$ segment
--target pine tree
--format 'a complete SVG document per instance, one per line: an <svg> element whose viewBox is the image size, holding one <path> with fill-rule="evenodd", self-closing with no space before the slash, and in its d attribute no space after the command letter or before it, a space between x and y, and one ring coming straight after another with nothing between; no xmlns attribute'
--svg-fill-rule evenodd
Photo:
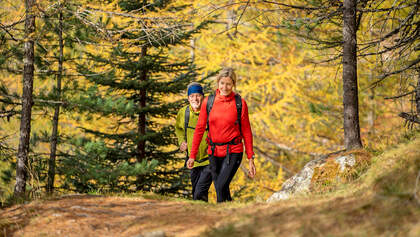
<svg viewBox="0 0 420 237"><path fill-rule="evenodd" d="M45 115L37 117L37 122L47 124L34 131L31 140L33 158L30 159L30 163L33 173L32 175L38 179L38 185L45 185L47 192L52 193L54 189L55 178L56 174L61 175L63 171L61 160L65 160L69 156L67 144L75 134L69 129L62 131L67 134L59 135L60 127L59 118L71 122L71 113L74 113L77 104L72 103L72 95L78 92L79 83L81 83L80 76L75 73L76 62L83 62L83 51L85 46L93 41L97 38L95 29L90 25L84 23L84 18L80 16L81 3L78 1L67 1L57 3L53 1L38 5L40 11L37 28L38 29L37 44L35 50L35 58L37 82L41 85L34 93L34 110L35 110ZM42 149L43 142L49 145L49 150Z"/></svg>
<svg viewBox="0 0 420 237"><path fill-rule="evenodd" d="M141 190L162 193L177 193L181 190L185 190L188 184L185 171L179 166L181 158L177 158L177 151L174 147L175 142L173 126L167 122L173 118L184 101L179 95L186 89L187 84L197 78L196 69L188 57L181 59L169 56L179 46L187 44L191 36L207 24L207 21L192 29L189 24L170 15L179 10L178 6L173 6L170 1L159 1L155 2L119 1L118 6L124 14L118 14L129 17L121 19L103 19L104 25L114 25L108 32L110 36L115 32L119 32L118 36L111 41L115 46L109 48L102 48L102 54L88 53L91 64L80 64L77 70L91 82L84 95L79 98L80 108L92 117L92 122L100 118L112 122L105 128L89 129L85 127L84 131L93 136L77 140L73 158L66 161L70 165L79 167L66 174L66 178L80 191L92 189L103 189L112 191L123 190L128 191Z"/></svg>
<svg viewBox="0 0 420 237"><path fill-rule="evenodd" d="M41 130L41 135L35 134L33 143L49 142L49 156L48 161L42 158L42 163L38 170L41 172L37 174L39 179L46 183L46 189L48 193L52 193L54 189L57 162L57 156L59 152L58 147L65 139L59 133L59 120L63 105L67 105L66 112L72 112L70 101L63 100L68 97L69 91L73 92L77 90L77 83L71 84L65 82L78 81L77 75L71 75L74 65L74 61L81 60L81 49L84 45L80 41L88 42L87 35L93 30L87 27L75 16L80 3L72 1L66 1L57 3L51 2L43 8L49 9L44 11L40 18L39 26L39 30L42 34L38 43L37 52L37 65L39 69L39 79L47 81L48 86L39 92L36 96L38 101L37 105L39 110L43 111L47 114L51 114L51 108L53 112L51 124L51 130ZM68 154L60 151L60 155L65 158ZM48 163L48 171L44 170L45 164L43 163ZM63 50L66 50L66 55Z"/></svg>

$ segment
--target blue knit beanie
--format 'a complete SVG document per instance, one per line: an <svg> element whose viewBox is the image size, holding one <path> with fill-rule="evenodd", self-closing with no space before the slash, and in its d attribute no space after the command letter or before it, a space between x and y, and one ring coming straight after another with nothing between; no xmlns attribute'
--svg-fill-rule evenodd
<svg viewBox="0 0 420 237"><path fill-rule="evenodd" d="M202 86L198 84L195 84L189 87L187 92L188 96L194 93L198 93L204 95Z"/></svg>

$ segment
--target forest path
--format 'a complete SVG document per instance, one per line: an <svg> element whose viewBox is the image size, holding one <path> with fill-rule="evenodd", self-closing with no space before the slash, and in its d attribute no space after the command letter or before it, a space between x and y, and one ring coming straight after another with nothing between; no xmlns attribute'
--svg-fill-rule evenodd
<svg viewBox="0 0 420 237"><path fill-rule="evenodd" d="M56 198L39 199L26 204L15 205L0 210L0 236L75 236L79 237L90 236L154 237L165 236L202 236L211 237L274 236L395 236L420 237L420 152L420 137L412 142L404 144L377 157L367 171L351 183L343 184L334 191L323 190L270 204L255 202L241 203L236 201L228 203L217 204L171 198L154 194L140 194L135 197L102 196L94 195L69 195Z"/></svg>
<svg viewBox="0 0 420 237"><path fill-rule="evenodd" d="M416 237L420 236L420 208L412 196L404 196L400 197L379 195L369 190L365 190L348 196L331 195L325 196L307 196L292 200L282 201L275 203L240 203L236 202L219 204L206 203L183 200L157 200L153 197L128 197L77 195L45 200L34 201L27 204L17 205L1 210L0 217L0 236L67 236L71 237L100 236L143 237L184 236L229 237L256 236L362 236L405 236Z"/></svg>
<svg viewBox="0 0 420 237"><path fill-rule="evenodd" d="M76 195L52 200L35 201L27 204L14 206L1 211L0 218L2 229L0 236L73 236L147 236L153 233L163 237L160 233L164 232L164 236L196 236L210 227L214 227L220 221L234 212L236 208L230 206L217 205L188 201L173 201L146 199L141 197L137 198L113 197L85 195Z"/></svg>

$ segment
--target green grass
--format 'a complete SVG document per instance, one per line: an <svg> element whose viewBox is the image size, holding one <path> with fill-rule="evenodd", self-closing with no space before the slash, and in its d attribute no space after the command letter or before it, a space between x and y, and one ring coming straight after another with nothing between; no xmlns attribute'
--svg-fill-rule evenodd
<svg viewBox="0 0 420 237"><path fill-rule="evenodd" d="M211 229L206 232L206 236L280 236L284 235L297 236L411 236L420 236L420 202L414 198L416 179L420 170L420 133L411 133L401 138L401 143L395 145L375 156L367 163L355 170L350 182L339 185L335 184L328 192L321 192L314 190L312 194L302 195L289 200L268 205L261 210L255 211L244 226L239 226L233 222L228 221L220 226Z"/></svg>
<svg viewBox="0 0 420 237"><path fill-rule="evenodd" d="M187 213L205 209L213 213L222 213L227 215L200 235L209 237L218 236L338 236L420 236L420 202L414 198L416 179L420 170L420 133L416 134L402 137L401 143L394 146L369 159L369 161L354 169L349 179L345 183L339 184L334 183L331 189L327 188L328 192L322 192L315 190L311 193L299 196L292 199L272 204L258 203L254 201L244 203L237 201L222 204L208 203L177 197L140 192L134 193L113 193L95 192L91 194L109 197L137 198L164 201L184 202L183 210ZM0 227L7 227L11 225L7 220L0 220ZM60 198L56 196L44 197L47 199Z"/></svg>

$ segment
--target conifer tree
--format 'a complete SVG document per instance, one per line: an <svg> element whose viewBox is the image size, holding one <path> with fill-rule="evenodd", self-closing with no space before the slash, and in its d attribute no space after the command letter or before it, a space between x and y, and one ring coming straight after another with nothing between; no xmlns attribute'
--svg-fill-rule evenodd
<svg viewBox="0 0 420 237"><path fill-rule="evenodd" d="M63 118L69 121L69 113L72 113L77 105L71 102L72 94L78 93L78 85L81 81L75 71L75 62L82 62L82 52L85 46L96 39L95 32L90 25L84 24L79 12L82 4L77 1L68 1L60 2L50 1L38 5L40 12L38 19L38 25L37 44L35 48L35 63L37 68L36 73L38 83L42 84L34 94L34 110L41 112L45 116L39 116L37 120L43 120L47 125L40 128L36 131L34 131L31 139L33 158L30 164L35 176L46 189L48 193L53 193L56 173L62 174L63 168L61 165L61 160L65 159L69 156L67 143L74 133L68 132L64 136L60 136L59 120L60 116L63 112L68 113ZM43 143L49 144L49 150L41 150L37 148ZM62 149L58 149L60 144L63 144ZM70 168L65 166L64 170Z"/></svg>
<svg viewBox="0 0 420 237"><path fill-rule="evenodd" d="M53 113L51 122L51 130L42 130L40 135L35 133L34 144L45 142L49 143L49 157L47 162L41 162L48 164L48 170L38 169L41 173L37 174L39 179L46 183L46 189L48 193L52 193L54 189L54 184L56 172L56 161L59 150L58 149L59 144L65 140L59 133L59 118L63 105L68 105L66 113L72 111L71 101L66 101L69 91L75 92L77 89L77 83L65 83L71 81L78 82L77 75L72 75L74 67L74 61L81 60L80 56L80 52L83 47L81 41L88 42L86 35L90 29L83 24L75 15L80 4L74 1L65 1L63 2L49 2L44 8L49 10L42 11L39 24L40 38L37 49L37 65L39 69L38 75L41 80L51 81L49 86L38 92L36 103L38 109L50 115L52 108ZM61 156L66 157L68 154L61 152ZM46 167L44 163L41 167ZM63 87L63 82L64 80L65 86ZM66 55L63 50L66 50Z"/></svg>
<svg viewBox="0 0 420 237"><path fill-rule="evenodd" d="M184 100L176 97L186 89L187 84L197 78L196 69L188 57L171 57L169 53L175 51L178 46L187 44L192 35L205 26L207 21L191 29L191 25L172 16L179 8L171 5L171 1L128 1L122 0L117 3L123 14L118 15L127 17L124 23L118 22L114 14L114 19L104 19L104 25L113 23L113 28L108 31L110 35L119 31L118 38L113 37L113 47L103 49L103 54L89 53L91 64L80 64L78 69L91 83L85 94L80 97L80 108L92 117L92 122L98 119L113 119L106 128L84 129L84 131L95 136L78 140L75 156L67 161L80 169L73 172L66 176L81 192L90 189L125 190L129 191L142 190L163 193L176 193L185 189L188 184L184 170L178 164L181 159L177 158L175 144L173 126L168 121L174 117Z"/></svg>
<svg viewBox="0 0 420 237"><path fill-rule="evenodd" d="M60 104L56 104L54 111L54 115L52 123L53 128L52 128L50 148L50 155L48 172L47 191L52 193L54 188L55 173L56 161L56 156L58 137L58 125L60 110ZM55 92L57 100L61 99L62 82L63 68L64 52L63 54L64 47L63 32L63 15L62 11L59 11L58 16L58 25L57 29L59 48L58 63L58 67L57 71Z"/></svg>

